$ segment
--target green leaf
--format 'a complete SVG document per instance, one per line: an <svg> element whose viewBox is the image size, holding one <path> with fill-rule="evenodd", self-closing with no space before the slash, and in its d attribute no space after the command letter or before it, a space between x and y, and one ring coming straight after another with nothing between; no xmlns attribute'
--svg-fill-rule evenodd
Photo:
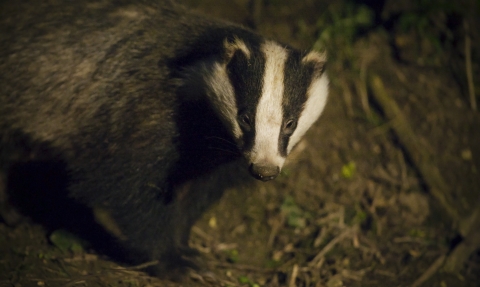
<svg viewBox="0 0 480 287"><path fill-rule="evenodd" d="M49 238L52 243L63 252L71 251L75 253L78 253L83 252L82 240L77 237L74 235L64 230L56 230L51 234Z"/></svg>
<svg viewBox="0 0 480 287"><path fill-rule="evenodd" d="M346 178L347 179L351 179L354 175L356 172L356 167L355 162L351 161L350 162L346 164L342 167L341 172L342 177Z"/></svg>
<svg viewBox="0 0 480 287"><path fill-rule="evenodd" d="M228 261L232 262L230 263L234 263L238 262L239 258L239 255L238 250L234 249L228 252Z"/></svg>
<svg viewBox="0 0 480 287"><path fill-rule="evenodd" d="M238 279L239 283L244 284L248 284L250 283L250 279L246 276L239 276Z"/></svg>

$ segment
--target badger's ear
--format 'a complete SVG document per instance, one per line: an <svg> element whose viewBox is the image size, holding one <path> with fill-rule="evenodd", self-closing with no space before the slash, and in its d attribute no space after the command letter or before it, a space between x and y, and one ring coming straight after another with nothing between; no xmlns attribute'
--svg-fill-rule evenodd
<svg viewBox="0 0 480 287"><path fill-rule="evenodd" d="M251 53L245 42L240 39L236 36L231 36L233 37L225 38L223 43L224 49L223 59L222 59L224 64L228 64L235 54L237 52L243 53L247 59L249 59L251 54Z"/></svg>
<svg viewBox="0 0 480 287"><path fill-rule="evenodd" d="M327 60L327 55L326 51L320 52L315 51L311 51L305 55L302 60L302 63L308 65L313 65L314 69L314 75L318 77L322 75L325 69L325 67Z"/></svg>

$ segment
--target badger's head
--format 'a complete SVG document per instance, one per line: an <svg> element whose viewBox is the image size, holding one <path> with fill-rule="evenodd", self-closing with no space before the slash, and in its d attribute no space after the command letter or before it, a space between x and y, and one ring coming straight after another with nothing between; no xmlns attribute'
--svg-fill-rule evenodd
<svg viewBox="0 0 480 287"><path fill-rule="evenodd" d="M316 52L303 53L271 41L256 42L252 44L237 37L233 37L223 42L223 56L212 64L209 72L204 79L209 87L207 94L214 108L234 138L240 150L248 162L251 175L260 180L265 181L273 179L279 174L288 154L323 111L328 95L328 79L324 69L326 58L324 54Z"/></svg>

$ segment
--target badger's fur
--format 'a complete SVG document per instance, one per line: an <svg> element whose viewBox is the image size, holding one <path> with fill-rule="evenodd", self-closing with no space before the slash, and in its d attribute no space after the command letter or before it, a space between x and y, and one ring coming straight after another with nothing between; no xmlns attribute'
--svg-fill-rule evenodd
<svg viewBox="0 0 480 287"><path fill-rule="evenodd" d="M12 169L33 163L60 163L67 172L69 195L88 206L108 208L125 238L118 245L128 258L136 263L158 259L160 263L150 270L155 274L189 265L184 256L188 251L188 238L191 225L209 205L219 198L225 188L245 180L246 170L255 178L265 181L275 178L279 173L288 154L321 113L327 99L328 79L324 71L325 55L315 52L302 52L264 38L242 27L205 18L167 1L72 1L47 0L4 2L0 8L0 165L7 186Z"/></svg>

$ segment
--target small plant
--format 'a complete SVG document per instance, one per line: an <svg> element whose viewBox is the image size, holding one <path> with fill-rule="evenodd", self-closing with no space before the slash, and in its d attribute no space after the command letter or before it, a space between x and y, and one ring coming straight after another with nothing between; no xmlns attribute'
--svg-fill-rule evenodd
<svg viewBox="0 0 480 287"><path fill-rule="evenodd" d="M303 228L306 226L306 222L307 216L306 212L303 210L297 205L292 197L287 197L282 204L281 209L281 210L284 215L285 216L287 225L291 227L299 228Z"/></svg>
<svg viewBox="0 0 480 287"><path fill-rule="evenodd" d="M455 13L456 15L459 11L459 6L452 1L442 1L423 0L415 2L415 6L412 10L403 12L399 16L396 27L401 34L407 35L415 37L416 46L419 64L437 64L444 51L450 47L454 37L454 32L447 22L450 14ZM401 45L402 37L397 37L396 42Z"/></svg>
<svg viewBox="0 0 480 287"><path fill-rule="evenodd" d="M63 252L72 252L75 254L82 253L84 250L83 246L86 244L83 241L74 235L64 230L56 230L51 234L49 238L52 243Z"/></svg>
<svg viewBox="0 0 480 287"><path fill-rule="evenodd" d="M342 166L341 173L342 177L346 179L350 179L355 175L356 171L356 167L355 162L351 161L346 164Z"/></svg>
<svg viewBox="0 0 480 287"><path fill-rule="evenodd" d="M326 49L329 53L329 59L335 61L341 61L344 65L351 66L352 59L355 59L354 42L361 31L372 26L374 18L373 12L366 5L356 5L349 2L347 3L337 3L330 5L327 11L318 19L316 24L319 31L317 38L314 44L314 49L321 50Z"/></svg>

